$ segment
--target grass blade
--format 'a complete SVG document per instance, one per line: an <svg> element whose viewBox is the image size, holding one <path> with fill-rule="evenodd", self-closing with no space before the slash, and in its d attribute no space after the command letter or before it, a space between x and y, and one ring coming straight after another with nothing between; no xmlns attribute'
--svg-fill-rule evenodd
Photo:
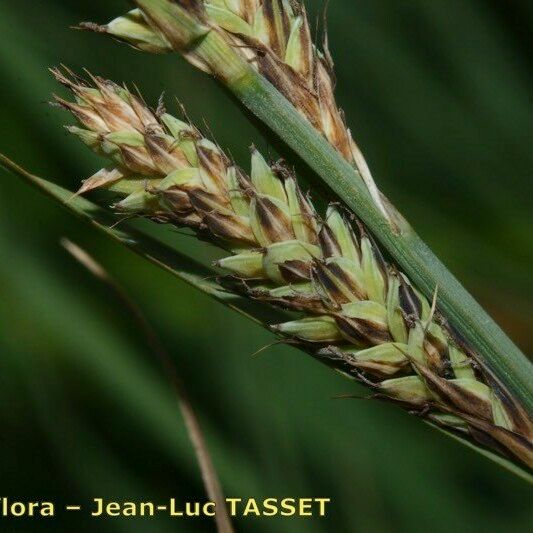
<svg viewBox="0 0 533 533"><path fill-rule="evenodd" d="M284 314L260 305L226 291L219 284L214 281L217 275L216 271L175 250L152 237L124 223L116 226L117 218L112 213L81 197L74 196L72 192L42 178L35 176L12 161L4 155L0 153L0 165L10 172L18 176L51 198L58 202L65 208L114 240L125 246L175 276L224 304L257 323L262 325L274 319L280 319Z"/></svg>

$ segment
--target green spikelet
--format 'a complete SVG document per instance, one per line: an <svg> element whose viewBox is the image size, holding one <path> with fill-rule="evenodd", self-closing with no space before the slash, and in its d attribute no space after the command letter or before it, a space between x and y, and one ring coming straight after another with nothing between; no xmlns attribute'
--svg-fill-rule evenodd
<svg viewBox="0 0 533 533"><path fill-rule="evenodd" d="M81 126L69 129L98 154L106 156L115 166L102 170L85 182L79 192L108 187L123 197L115 207L129 214L137 214L161 222L190 228L229 252L216 263L230 275L223 279L229 289L301 314L293 320L272 326L273 330L324 362L372 387L378 397L390 399L438 424L486 444L493 442L495 449L531 466L531 421L504 390L476 361L476 357L448 328L444 319L396 267L387 263L365 228L340 208L331 204L322 220L309 199L302 193L293 174L278 164L270 166L256 149L252 149L250 177L236 167L216 145L203 137L196 128L162 111L152 112L139 98L109 81L94 77L91 85L54 70L54 76L74 93L77 102L56 101L76 117ZM279 40L286 28L281 11L275 14ZM239 2L216 2L233 13L239 11Z"/></svg>

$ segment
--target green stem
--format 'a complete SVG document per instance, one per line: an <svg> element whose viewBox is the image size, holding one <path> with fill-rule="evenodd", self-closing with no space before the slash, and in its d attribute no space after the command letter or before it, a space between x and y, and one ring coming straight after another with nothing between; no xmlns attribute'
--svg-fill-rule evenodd
<svg viewBox="0 0 533 533"><path fill-rule="evenodd" d="M253 71L248 77L241 79L230 88L253 113L279 135L288 146L302 158L364 223L416 286L430 299L437 288L439 308L452 324L474 349L478 351L493 372L523 403L529 410L533 412L533 365L514 344L414 231L405 220L399 218L399 232L394 230L374 205L355 170L331 146L294 108L276 89Z"/></svg>
<svg viewBox="0 0 533 533"><path fill-rule="evenodd" d="M182 43L187 42L187 52L192 52L203 60L218 80L224 84L242 103L253 114L266 125L316 173L329 187L362 221L416 286L430 299L437 289L439 309L469 345L477 352L486 366L529 412L533 414L533 365L440 261L401 216L397 212L396 229L391 226L374 204L359 174L295 108L262 76L253 68L215 31L204 32L200 37L196 34L187 41L189 29L183 26L179 9L170 16L162 11L160 6L166 4L166 0L136 0L138 4L159 27L164 27L167 36L174 31Z"/></svg>

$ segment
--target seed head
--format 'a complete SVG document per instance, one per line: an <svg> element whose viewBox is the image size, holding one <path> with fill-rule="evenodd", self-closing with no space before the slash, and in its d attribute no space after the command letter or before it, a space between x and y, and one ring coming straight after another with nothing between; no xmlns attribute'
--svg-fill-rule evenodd
<svg viewBox="0 0 533 533"><path fill-rule="evenodd" d="M193 228L201 237L227 249L230 255L216 263L231 275L224 279L227 289L301 314L292 320L272 326L273 330L338 370L372 387L378 397L390 399L449 429L478 440L480 444L494 443L494 448L531 465L531 420L483 367L475 368L476 354L460 343L446 326L439 313L396 267L385 261L371 235L355 217L338 206L330 204L322 221L293 174L281 164L270 165L253 147L249 177L216 146L192 126L160 110L153 113L142 100L116 84L92 76L90 83L54 70L54 75L74 94L75 102L57 99L83 126L69 128L86 144L115 164L85 181L79 192L108 187L123 197L114 207L127 214L139 214L159 222ZM276 18L275 37L280 47L286 20L280 11L271 15ZM239 13L239 2L230 5Z"/></svg>

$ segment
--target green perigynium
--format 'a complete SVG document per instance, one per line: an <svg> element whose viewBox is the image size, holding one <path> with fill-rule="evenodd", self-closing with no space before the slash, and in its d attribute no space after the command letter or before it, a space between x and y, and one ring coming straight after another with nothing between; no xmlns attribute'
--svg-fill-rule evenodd
<svg viewBox="0 0 533 533"><path fill-rule="evenodd" d="M57 79L75 94L75 103L58 98L58 103L72 112L81 126L68 128L93 150L111 160L112 166L100 171L82 185L81 193L97 188L107 188L122 196L115 208L122 212L148 217L157 221L194 229L201 237L225 248L230 254L217 263L229 274L224 281L229 290L299 313L292 321L272 325L272 329L325 363L373 388L378 397L386 398L434 422L527 465L532 466L531 423L526 414L472 351L449 327L446 320L392 263L386 262L365 228L352 214L333 204L322 214L316 212L309 197L300 190L294 175L280 164L269 165L257 150L253 149L250 175L243 172L216 146L191 125L168 114L161 106L154 112L128 90L102 78L93 78L91 84L54 70Z"/></svg>

